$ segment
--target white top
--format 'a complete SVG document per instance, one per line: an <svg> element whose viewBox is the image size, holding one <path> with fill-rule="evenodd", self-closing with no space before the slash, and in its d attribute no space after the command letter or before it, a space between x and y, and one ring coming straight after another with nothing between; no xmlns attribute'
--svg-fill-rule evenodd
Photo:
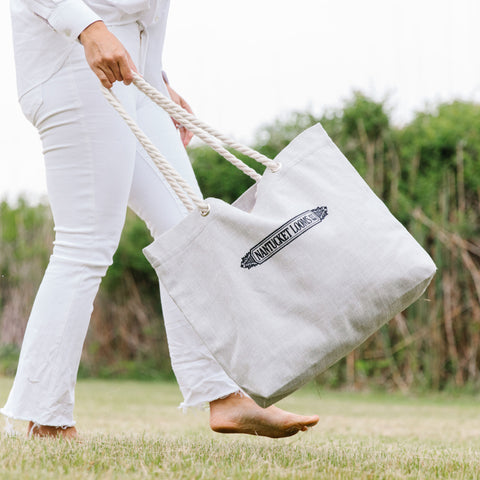
<svg viewBox="0 0 480 480"><path fill-rule="evenodd" d="M89 24L102 19L107 25L118 25L141 21L145 26L166 20L170 0L10 0L15 58L17 73L17 85L19 97L46 80L59 70L78 39L79 35Z"/></svg>

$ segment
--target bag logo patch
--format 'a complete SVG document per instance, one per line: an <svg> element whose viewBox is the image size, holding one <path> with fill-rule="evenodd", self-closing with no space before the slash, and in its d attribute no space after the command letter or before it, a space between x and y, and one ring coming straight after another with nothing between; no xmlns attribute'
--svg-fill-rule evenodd
<svg viewBox="0 0 480 480"><path fill-rule="evenodd" d="M263 263L274 255L283 248L288 245L304 233L316 225L322 222L324 218L328 215L328 210L326 206L322 206L304 212L296 216L287 222L270 234L251 249L241 260L241 267L249 269Z"/></svg>

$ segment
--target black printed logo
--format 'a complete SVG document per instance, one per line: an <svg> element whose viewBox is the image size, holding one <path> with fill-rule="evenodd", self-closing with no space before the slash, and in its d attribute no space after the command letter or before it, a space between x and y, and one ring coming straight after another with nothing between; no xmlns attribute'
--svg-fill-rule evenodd
<svg viewBox="0 0 480 480"><path fill-rule="evenodd" d="M288 245L304 233L316 225L322 222L324 218L329 214L326 206L322 206L304 212L296 216L281 226L252 248L241 260L241 267L249 269L263 263L274 255L283 248Z"/></svg>

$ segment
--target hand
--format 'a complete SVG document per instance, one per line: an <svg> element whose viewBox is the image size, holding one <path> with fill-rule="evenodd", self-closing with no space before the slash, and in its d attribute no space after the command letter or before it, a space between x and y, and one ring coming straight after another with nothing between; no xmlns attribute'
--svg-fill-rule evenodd
<svg viewBox="0 0 480 480"><path fill-rule="evenodd" d="M125 85L129 85L133 79L132 70L138 74L137 70L128 52L121 43L108 29L102 21L98 21L93 23L83 30L79 36L80 41L84 47L86 59L89 65L101 82L107 88L111 88L115 81L123 81Z"/></svg>
<svg viewBox="0 0 480 480"><path fill-rule="evenodd" d="M169 84L166 84L169 93L172 100L183 108L188 112L194 114L189 104L172 88L171 88ZM194 134L188 130L184 127L179 124L175 119L172 119L175 125L179 130L182 142L185 147L189 144Z"/></svg>

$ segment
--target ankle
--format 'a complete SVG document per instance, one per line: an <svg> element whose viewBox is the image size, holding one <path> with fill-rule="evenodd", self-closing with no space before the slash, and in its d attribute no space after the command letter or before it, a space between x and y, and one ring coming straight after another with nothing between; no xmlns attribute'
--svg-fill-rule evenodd
<svg viewBox="0 0 480 480"><path fill-rule="evenodd" d="M209 402L210 406L210 409L214 409L217 407L221 407L225 405L230 405L251 401L250 397L240 390L232 393L224 397L219 398Z"/></svg>

